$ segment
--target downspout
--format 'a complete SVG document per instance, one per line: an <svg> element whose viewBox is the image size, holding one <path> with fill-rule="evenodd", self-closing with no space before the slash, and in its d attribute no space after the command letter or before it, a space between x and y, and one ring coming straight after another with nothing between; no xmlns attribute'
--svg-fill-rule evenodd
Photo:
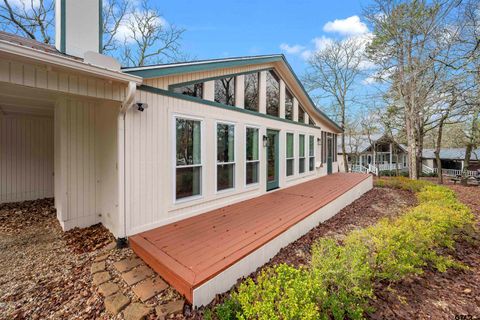
<svg viewBox="0 0 480 320"><path fill-rule="evenodd" d="M125 247L127 243L126 239L127 237L126 210L126 166L125 162L126 158L126 133L125 131L126 125L125 121L127 112L134 103L137 85L131 80L128 85L127 93L125 98L121 105L118 115L117 125L118 143L118 194L119 204L118 208L119 214L119 224L120 226L117 241L117 247L120 248Z"/></svg>

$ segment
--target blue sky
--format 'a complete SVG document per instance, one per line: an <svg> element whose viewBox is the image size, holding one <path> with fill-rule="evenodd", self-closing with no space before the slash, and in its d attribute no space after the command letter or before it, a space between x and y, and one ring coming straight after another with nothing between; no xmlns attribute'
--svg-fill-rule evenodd
<svg viewBox="0 0 480 320"><path fill-rule="evenodd" d="M238 56L277 53L285 53L288 59L299 76L303 73L306 65L303 52L315 49L315 39L344 37L345 33L323 31L327 23L348 18L356 15L360 16L366 1L352 0L331 1L297 0L270 0L258 1L248 0L226 1L209 0L201 2L191 1L164 1L156 3L167 21L186 29L183 39L183 49L198 59ZM290 46L290 53L280 48L283 43Z"/></svg>

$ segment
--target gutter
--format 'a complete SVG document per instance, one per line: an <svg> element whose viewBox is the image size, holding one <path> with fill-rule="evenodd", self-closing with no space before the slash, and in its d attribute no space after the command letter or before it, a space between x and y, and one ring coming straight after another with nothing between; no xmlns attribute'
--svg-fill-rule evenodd
<svg viewBox="0 0 480 320"><path fill-rule="evenodd" d="M0 40L0 53L4 53L13 57L16 58L20 57L26 60L35 62L39 64L48 64L53 65L59 68L66 69L80 73L105 79L123 83L128 83L133 82L139 85L143 82L143 78L125 73L120 71L114 70L91 64L60 54L51 53L36 49L12 43L8 41Z"/></svg>
<svg viewBox="0 0 480 320"><path fill-rule="evenodd" d="M117 155L118 163L118 195L119 229L117 241L117 247L124 247L126 244L127 231L126 210L126 147L125 149L126 141L126 124L125 120L127 111L131 108L134 103L137 89L137 83L132 81L128 85L127 93L119 111L117 121L117 125L118 157Z"/></svg>

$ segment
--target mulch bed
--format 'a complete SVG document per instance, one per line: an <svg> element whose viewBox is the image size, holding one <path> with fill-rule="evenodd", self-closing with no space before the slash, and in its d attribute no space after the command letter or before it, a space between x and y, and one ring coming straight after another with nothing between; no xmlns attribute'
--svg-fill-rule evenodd
<svg viewBox="0 0 480 320"><path fill-rule="evenodd" d="M100 249L104 247L116 239L113 236L101 223L85 228L75 228L64 233L63 238L65 241L67 246L74 252L78 254L92 252Z"/></svg>
<svg viewBox="0 0 480 320"><path fill-rule="evenodd" d="M103 301L91 286L90 266L94 257L97 253L74 253L81 251L87 251L104 244L105 239L111 239L111 235L106 229L97 227L81 230L76 230L66 234L61 229L56 216L56 211L53 205L53 198L16 203L0 204L0 319L94 319L105 318ZM82 243L89 237L86 245L73 245L75 238L78 243ZM65 239L70 239L71 245L67 245Z"/></svg>
<svg viewBox="0 0 480 320"><path fill-rule="evenodd" d="M377 299L371 302L376 311L368 316L372 319L455 319L465 315L465 319L480 318L480 232L480 187L455 185L447 183L448 187L455 191L459 200L471 208L477 219L477 233L473 235L473 240L464 240L458 241L454 250L448 253L457 260L468 266L469 270L450 269L443 273L427 268L423 275L411 277L393 284L377 283L376 288ZM436 179L428 179L434 183Z"/></svg>

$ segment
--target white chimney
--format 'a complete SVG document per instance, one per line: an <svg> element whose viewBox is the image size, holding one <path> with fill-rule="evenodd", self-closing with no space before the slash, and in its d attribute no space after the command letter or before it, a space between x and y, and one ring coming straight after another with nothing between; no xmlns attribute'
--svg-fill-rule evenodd
<svg viewBox="0 0 480 320"><path fill-rule="evenodd" d="M67 54L83 58L87 51L100 53L101 49L101 35L100 33L102 21L102 0L56 0L56 16L55 24L56 36L55 45L58 50Z"/></svg>

